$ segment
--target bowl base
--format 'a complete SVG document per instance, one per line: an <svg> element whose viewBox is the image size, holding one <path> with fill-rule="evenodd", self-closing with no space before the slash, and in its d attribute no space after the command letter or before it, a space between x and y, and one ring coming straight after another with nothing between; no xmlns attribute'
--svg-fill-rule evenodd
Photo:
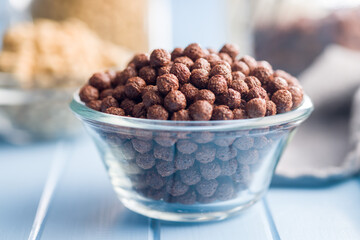
<svg viewBox="0 0 360 240"><path fill-rule="evenodd" d="M199 222L218 221L223 220L238 214L253 205L257 202L262 198L262 194L259 194L257 198L255 198L250 201L243 204L232 207L231 208L208 211L204 210L204 211L199 210L194 212L186 211L181 210L175 206L171 209L165 209L163 210L159 209L155 209L150 205L142 203L138 201L127 199L119 199L124 205L125 207L134 212L145 216L150 218L167 221L178 222ZM201 209L200 204L196 208Z"/></svg>

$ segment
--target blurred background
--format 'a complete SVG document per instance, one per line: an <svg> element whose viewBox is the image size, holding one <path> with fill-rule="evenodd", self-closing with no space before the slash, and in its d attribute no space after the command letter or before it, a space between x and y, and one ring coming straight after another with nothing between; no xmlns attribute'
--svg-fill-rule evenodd
<svg viewBox="0 0 360 240"><path fill-rule="evenodd" d="M185 0L105 0L0 0L0 112L0 144L28 145L40 141L50 141L61 138L70 138L82 135L82 127L68 109L68 104L75 89L84 84L93 72L111 68L122 69L133 54L139 52L148 52L152 49L161 47L170 50L175 47L184 47L190 43L197 42L203 46L218 49L226 42L238 44L242 54L254 55L258 60L267 60L277 69L283 69L298 77L307 93L314 102L316 110L313 115L299 131L283 158L278 168L274 184L289 184L314 185L351 176L360 170L360 112L360 93L356 93L360 83L360 2L356 0Z"/></svg>

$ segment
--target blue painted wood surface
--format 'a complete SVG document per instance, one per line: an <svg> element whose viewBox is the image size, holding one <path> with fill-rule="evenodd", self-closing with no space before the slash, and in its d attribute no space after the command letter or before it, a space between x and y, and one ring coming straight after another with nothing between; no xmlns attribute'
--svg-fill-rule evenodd
<svg viewBox="0 0 360 240"><path fill-rule="evenodd" d="M86 136L69 142L57 142L20 147L0 145L0 239L28 239L33 228L32 239L171 239L283 239L360 239L360 231L358 227L360 223L360 181L356 178L327 188L305 189L275 188L270 190L266 201L262 201L238 216L221 222L194 224L171 223L149 219L127 210L116 198L93 143ZM41 211L46 212L43 220Z"/></svg>

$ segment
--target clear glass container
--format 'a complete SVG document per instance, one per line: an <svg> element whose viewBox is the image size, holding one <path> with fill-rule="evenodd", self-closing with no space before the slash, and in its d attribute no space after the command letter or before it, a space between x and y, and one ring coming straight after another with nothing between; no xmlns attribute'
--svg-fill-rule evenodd
<svg viewBox="0 0 360 240"><path fill-rule="evenodd" d="M220 220L235 214L257 202L267 190L277 163L283 151L297 126L309 116L313 109L311 100L306 95L301 106L291 112L263 118L225 121L168 121L143 119L115 116L92 110L84 105L80 100L77 91L70 106L75 115L80 119L92 137L100 153L117 196L126 207L133 211L149 217L163 220L193 222L201 221Z"/></svg>

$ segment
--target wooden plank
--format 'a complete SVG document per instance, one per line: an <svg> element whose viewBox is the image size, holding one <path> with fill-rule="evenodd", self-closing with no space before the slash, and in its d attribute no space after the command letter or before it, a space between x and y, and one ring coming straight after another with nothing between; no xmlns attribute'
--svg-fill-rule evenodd
<svg viewBox="0 0 360 240"><path fill-rule="evenodd" d="M2 143L0 146L0 234L0 239L27 239L31 229L38 204L48 173L49 168L51 164L53 154L58 147L56 142L50 143L43 143L24 146L14 146Z"/></svg>
<svg viewBox="0 0 360 240"><path fill-rule="evenodd" d="M308 239L320 239L333 240L344 239L351 240L360 239L360 209L359 205L360 201L360 180L358 178L332 186L322 188L304 189L272 189L268 195L269 204L273 214L274 220L278 228L281 239L301 240Z"/></svg>
<svg viewBox="0 0 360 240"><path fill-rule="evenodd" d="M94 239L148 239L152 234L149 228L149 219L134 213L126 209L116 197L104 168L93 143L87 138L76 142L75 148L57 188L50 207L42 236L42 239L85 239L89 240Z"/></svg>
<svg viewBox="0 0 360 240"><path fill-rule="evenodd" d="M186 239L221 239L225 240L242 239L259 239L263 240L270 239L278 239L276 227L272 225L271 216L269 216L264 201L259 202L239 215L224 221L207 223L192 224L176 223L160 222L160 235L161 239L181 240Z"/></svg>

